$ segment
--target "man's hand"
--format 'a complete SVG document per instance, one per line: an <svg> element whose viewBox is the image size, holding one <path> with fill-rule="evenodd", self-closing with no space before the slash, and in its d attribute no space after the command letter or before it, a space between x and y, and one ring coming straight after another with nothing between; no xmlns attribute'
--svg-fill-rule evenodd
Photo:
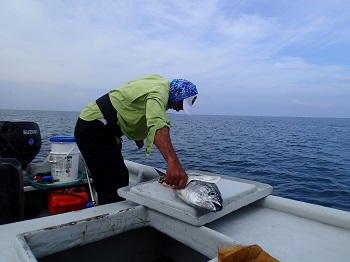
<svg viewBox="0 0 350 262"><path fill-rule="evenodd" d="M135 142L138 148L141 149L144 145L144 141L142 140L135 140Z"/></svg>
<svg viewBox="0 0 350 262"><path fill-rule="evenodd" d="M173 186L173 188L178 189L182 188L186 186L187 179L187 175L181 166L181 165L168 164L168 167L166 173L165 179L165 183L171 186Z"/></svg>

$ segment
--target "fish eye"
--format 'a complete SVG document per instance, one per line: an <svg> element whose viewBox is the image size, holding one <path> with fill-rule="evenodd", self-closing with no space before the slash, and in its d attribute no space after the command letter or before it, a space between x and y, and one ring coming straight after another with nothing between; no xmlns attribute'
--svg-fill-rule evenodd
<svg viewBox="0 0 350 262"><path fill-rule="evenodd" d="M214 192L209 192L208 195L211 196L215 196L217 194Z"/></svg>

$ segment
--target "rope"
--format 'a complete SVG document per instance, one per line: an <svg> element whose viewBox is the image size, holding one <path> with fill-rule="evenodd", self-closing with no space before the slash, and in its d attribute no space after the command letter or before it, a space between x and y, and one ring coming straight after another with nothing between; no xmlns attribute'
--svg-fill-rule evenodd
<svg viewBox="0 0 350 262"><path fill-rule="evenodd" d="M84 173L79 171L79 172L81 175L80 176L77 180L67 183L58 184L54 182L42 181L35 181L31 180L36 176L39 174L35 174L31 176L27 177L26 181L31 185L34 187L39 188L57 188L73 186L81 182L85 174Z"/></svg>

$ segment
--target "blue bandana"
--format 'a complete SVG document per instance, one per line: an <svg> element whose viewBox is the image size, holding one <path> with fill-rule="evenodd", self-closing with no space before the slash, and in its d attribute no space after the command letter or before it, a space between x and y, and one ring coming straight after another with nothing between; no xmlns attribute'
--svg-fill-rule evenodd
<svg viewBox="0 0 350 262"><path fill-rule="evenodd" d="M183 79L175 79L170 82L170 88L169 103L175 103L183 100L190 97L194 96L198 94L198 92L195 85L191 82L187 80Z"/></svg>

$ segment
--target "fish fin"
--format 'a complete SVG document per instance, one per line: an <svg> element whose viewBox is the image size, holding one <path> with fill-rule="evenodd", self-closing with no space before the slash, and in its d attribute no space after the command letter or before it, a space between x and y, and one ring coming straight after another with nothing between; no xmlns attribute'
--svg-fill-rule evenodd
<svg viewBox="0 0 350 262"><path fill-rule="evenodd" d="M159 176L158 181L158 182L162 184L163 183L165 182L165 175L166 175L164 171L163 173L163 171L156 168L154 168L157 172Z"/></svg>
<svg viewBox="0 0 350 262"><path fill-rule="evenodd" d="M160 177L161 176L165 176L166 175L165 171L155 168L154 168Z"/></svg>
<svg viewBox="0 0 350 262"><path fill-rule="evenodd" d="M193 173L189 173L188 176L187 184L191 181L195 180L200 181L211 183L215 183L219 181L220 180L220 176L211 176L198 173L191 172Z"/></svg>

